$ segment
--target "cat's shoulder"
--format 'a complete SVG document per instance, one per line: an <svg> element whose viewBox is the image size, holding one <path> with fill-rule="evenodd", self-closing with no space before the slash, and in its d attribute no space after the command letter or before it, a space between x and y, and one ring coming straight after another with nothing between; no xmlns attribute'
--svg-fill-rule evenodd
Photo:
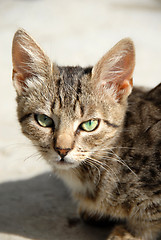
<svg viewBox="0 0 161 240"><path fill-rule="evenodd" d="M154 88L149 91L145 94L145 99L152 102L156 105L160 106L161 108L161 83Z"/></svg>
<svg viewBox="0 0 161 240"><path fill-rule="evenodd" d="M134 87L132 93L129 97L128 102L128 107L126 115L126 122L128 119L129 124L128 125L129 127L130 123L134 122L143 126L145 123L145 121L148 126L153 126L156 122L160 122L159 124L161 124L161 87L161 83L152 89L148 89L141 87ZM128 117L131 116L130 118Z"/></svg>
<svg viewBox="0 0 161 240"><path fill-rule="evenodd" d="M137 102L137 101L141 102L140 101L150 102L156 106L160 107L161 109L161 83L159 84L155 87L151 89L150 89L143 87L134 87L132 93L129 98L129 99Z"/></svg>

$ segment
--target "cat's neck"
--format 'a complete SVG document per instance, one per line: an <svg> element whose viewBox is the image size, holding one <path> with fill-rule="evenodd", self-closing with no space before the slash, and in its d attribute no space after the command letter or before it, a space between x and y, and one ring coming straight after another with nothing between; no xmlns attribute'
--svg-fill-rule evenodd
<svg viewBox="0 0 161 240"><path fill-rule="evenodd" d="M116 186L117 182L119 182L118 178L121 165L120 165L119 161L116 160L117 153L117 149L115 146L115 151L113 151L113 154L107 155L107 159L103 159L101 164L88 164L88 161L84 164L82 164L76 168L75 169L61 170L56 169L56 173L58 177L62 179L67 186L71 189L74 194L86 195L89 198L93 198L91 197L95 196L95 192L98 192L100 188L101 190L102 183L105 179L108 183L109 192L113 192L112 191ZM112 173L111 174L111 169L113 169Z"/></svg>
<svg viewBox="0 0 161 240"><path fill-rule="evenodd" d="M57 176L63 180L66 186L67 185L72 191L72 193L76 194L89 195L93 195L98 185L98 181L97 178L98 178L97 174L93 175L93 181L89 180L88 176L88 172L82 176L81 175L81 167L76 168L78 169L60 170L56 170L56 172Z"/></svg>

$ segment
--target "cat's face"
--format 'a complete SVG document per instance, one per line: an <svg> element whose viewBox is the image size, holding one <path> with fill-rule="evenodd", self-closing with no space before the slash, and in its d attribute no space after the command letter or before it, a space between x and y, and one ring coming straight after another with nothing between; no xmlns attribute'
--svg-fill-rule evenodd
<svg viewBox="0 0 161 240"><path fill-rule="evenodd" d="M122 124L124 113L124 106L120 105L112 98L107 95L105 100L99 92L95 92L92 88L91 84L87 84L91 78L91 74L86 74L83 68L59 68L60 73L58 79L49 78L42 83L36 84L36 78L33 85L29 87L23 95L18 100L18 113L22 128L24 134L31 139L48 162L56 167L75 167L83 161L88 158L96 157L97 160L105 154L107 149L113 143ZM71 85L69 78L73 80L74 84ZM68 79L66 76L68 71ZM59 80L59 86L57 83Z"/></svg>
<svg viewBox="0 0 161 240"><path fill-rule="evenodd" d="M131 91L131 81L134 64L134 55L133 46L130 40L124 40L118 44L107 54L100 60L94 68L68 67L59 67L51 62L37 44L24 31L20 30L15 34L13 45L13 79L15 87L17 91L18 113L18 117L21 124L23 133L32 141L46 160L54 167L60 169L67 169L76 167L86 161L101 161L113 145L120 133L126 109L126 102L127 97Z"/></svg>

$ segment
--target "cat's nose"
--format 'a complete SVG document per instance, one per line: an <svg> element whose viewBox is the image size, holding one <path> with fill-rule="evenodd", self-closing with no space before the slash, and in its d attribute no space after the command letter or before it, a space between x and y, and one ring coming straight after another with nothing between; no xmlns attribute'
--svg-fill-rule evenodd
<svg viewBox="0 0 161 240"><path fill-rule="evenodd" d="M64 158L71 149L69 148L63 149L59 148L55 148L55 149L62 158Z"/></svg>

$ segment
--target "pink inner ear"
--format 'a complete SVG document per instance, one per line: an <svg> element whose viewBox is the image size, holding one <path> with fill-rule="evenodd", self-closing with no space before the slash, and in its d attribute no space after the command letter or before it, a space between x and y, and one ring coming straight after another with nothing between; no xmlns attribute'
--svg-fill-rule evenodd
<svg viewBox="0 0 161 240"><path fill-rule="evenodd" d="M131 92L132 91L133 83L132 78L129 80L124 80L117 88L117 94L116 98L119 100L121 100L123 96L124 94L124 96L128 96Z"/></svg>
<svg viewBox="0 0 161 240"><path fill-rule="evenodd" d="M33 73L33 69L31 68L32 60L30 54L28 52L30 52L30 47L32 43L28 42L28 46L29 50L27 51L27 49L25 45L23 47L23 44L25 43L21 42L21 37L19 41L19 38L18 40L13 42L12 56L13 62L13 72L14 72L18 73L17 77L19 77L20 82L21 82L32 75ZM36 51L36 46L35 48L35 53ZM34 52L34 49L33 50Z"/></svg>
<svg viewBox="0 0 161 240"><path fill-rule="evenodd" d="M24 77L24 75L20 73L17 73L13 68L13 72L12 76L14 85L19 95L22 91L25 91L23 90L27 87ZM14 80L15 79L17 80Z"/></svg>
<svg viewBox="0 0 161 240"><path fill-rule="evenodd" d="M18 83L19 84L22 86L26 86L25 82L25 78L24 74L18 72L13 69L13 77L16 77L16 80Z"/></svg>

